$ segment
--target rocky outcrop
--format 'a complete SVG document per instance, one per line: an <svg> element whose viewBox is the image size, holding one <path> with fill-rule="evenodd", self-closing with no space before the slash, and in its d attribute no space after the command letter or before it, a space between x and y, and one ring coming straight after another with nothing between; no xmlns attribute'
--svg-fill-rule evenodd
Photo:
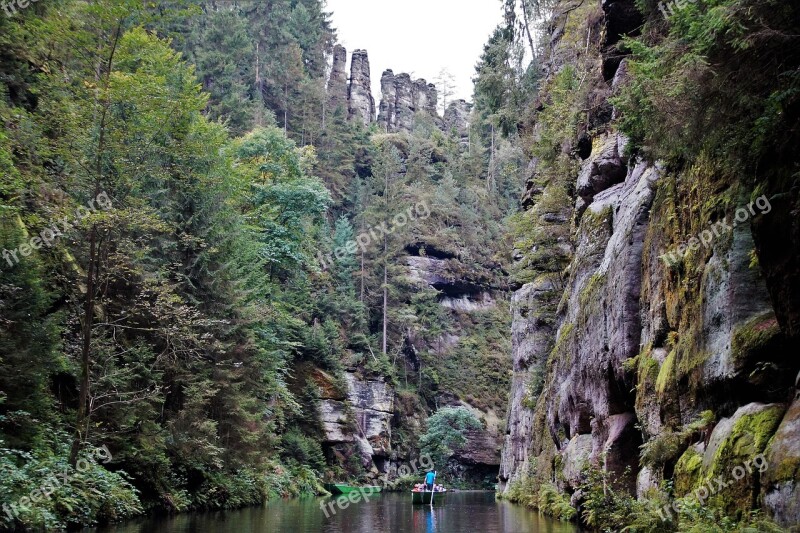
<svg viewBox="0 0 800 533"><path fill-rule="evenodd" d="M456 308L459 304L457 300L467 297L479 306L490 303L491 296L486 292L488 288L482 281L465 277L461 263L455 259L444 260L425 256L407 256L406 261L409 273L409 278L412 282L429 285L449 297L450 306Z"/></svg>
<svg viewBox="0 0 800 533"><path fill-rule="evenodd" d="M381 93L382 95L379 108L377 120L381 130L388 132L391 125L396 124L397 119L396 116L397 88L394 74L392 70L387 70L383 72L381 79Z"/></svg>
<svg viewBox="0 0 800 533"><path fill-rule="evenodd" d="M429 84L423 79L413 81L408 74L403 73L395 75L392 70L387 70L382 74L381 83L382 96L377 121L382 131L389 132L409 131L413 128L416 112L425 113L433 117L437 117L438 94L435 85Z"/></svg>
<svg viewBox="0 0 800 533"><path fill-rule="evenodd" d="M461 142L465 145L469 143L470 127L470 117L473 105L464 100L460 99L450 103L444 113L444 128L446 133L450 133L454 132L459 138Z"/></svg>
<svg viewBox="0 0 800 533"><path fill-rule="evenodd" d="M627 165L623 158L624 149L627 142L624 136L617 134L605 134L595 140L590 157L584 162L579 175L577 185L577 193L584 201L584 206L592 202L594 195L607 189L612 185L620 182L625 178L627 171Z"/></svg>
<svg viewBox="0 0 800 533"><path fill-rule="evenodd" d="M355 50L352 55L350 83L348 96L349 106L349 118L352 120L358 120L366 126L375 121L375 102L371 90L371 78L368 54L366 50Z"/></svg>
<svg viewBox="0 0 800 533"><path fill-rule="evenodd" d="M411 131L414 126L416 113L422 113L430 116L438 127L444 127L437 113L438 93L435 85L423 79L412 80L410 75L403 73L395 75L392 70L386 70L381 77L381 97L380 106L377 112L374 98L371 91L371 72L367 50L355 50L352 55L349 83L347 85L345 72L346 62L346 49L340 45L335 45L333 52L333 62L328 84L328 96L331 108L341 105L345 105L349 119L358 121L367 126L377 121L382 130L389 133ZM460 133L464 128L466 123L459 113L468 116L470 105L461 100L454 112L453 123Z"/></svg>
<svg viewBox="0 0 800 533"><path fill-rule="evenodd" d="M346 443L355 443L363 465L368 469L377 468L377 463L383 463L375 460L388 457L391 452L391 424L394 411L394 389L384 381L364 378L348 372L345 376L348 391L344 396L329 392L330 388L322 387L320 410L325 436L323 442L332 445ZM318 385L325 380L316 379Z"/></svg>
<svg viewBox="0 0 800 533"><path fill-rule="evenodd" d="M464 435L467 442L464 447L454 454L454 458L459 462L466 465L498 466L500 462L500 446L495 436L484 430L467 430Z"/></svg>

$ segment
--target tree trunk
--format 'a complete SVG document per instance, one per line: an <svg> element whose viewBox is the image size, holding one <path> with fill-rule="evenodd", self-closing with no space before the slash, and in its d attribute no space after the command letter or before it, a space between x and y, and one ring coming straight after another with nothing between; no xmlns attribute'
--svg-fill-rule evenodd
<svg viewBox="0 0 800 533"><path fill-rule="evenodd" d="M360 301L363 305L365 296L365 253L362 246L361 255L361 260L360 283Z"/></svg>
<svg viewBox="0 0 800 533"><path fill-rule="evenodd" d="M536 52L530 29L529 17L526 2L526 0L521 0L523 16L525 28L532 54L532 58L535 59L536 57Z"/></svg>
<svg viewBox="0 0 800 533"><path fill-rule="evenodd" d="M70 464L74 466L77 462L78 454L82 444L88 432L90 413L88 407L90 380L91 345L95 300L95 285L99 272L99 262L97 226L93 224L90 230L89 243L89 256L87 264L86 285L86 298L83 316L81 360L81 371L79 395L79 404L74 437L70 453ZM121 32L121 20L117 27L109 56L106 62L105 80L99 129L98 145L95 164L94 199L102 192L103 162L103 155L105 148L105 141L106 123L109 105L108 98L108 92L115 53Z"/></svg>
<svg viewBox="0 0 800 533"><path fill-rule="evenodd" d="M383 240L383 253L384 257L383 274L383 330L382 349L384 356L387 354L388 338L387 340L388 320L388 259L388 237L384 231ZM385 177L385 186L384 197L386 205L385 214L387 218L390 211L389 184L390 176L387 170Z"/></svg>
<svg viewBox="0 0 800 533"><path fill-rule="evenodd" d="M387 241L386 235L384 235L384 247L383 290L383 328L382 351L385 356L387 353L387 339L388 319L387 315L388 311L388 264Z"/></svg>
<svg viewBox="0 0 800 533"><path fill-rule="evenodd" d="M489 168L487 174L487 179L486 186L487 192L491 190L491 183L494 178L495 162L495 128L493 123L491 126L491 150L490 155Z"/></svg>
<svg viewBox="0 0 800 533"><path fill-rule="evenodd" d="M91 338L94 313L94 292L97 249L96 251L97 242L96 229L94 225L90 232L90 243L89 260L87 268L87 293L84 310L82 334L83 340L81 354L81 374L80 381L78 414L76 422L76 432L70 454L70 464L75 465L81 445L86 436L88 417L88 398L90 382L89 374L90 370Z"/></svg>

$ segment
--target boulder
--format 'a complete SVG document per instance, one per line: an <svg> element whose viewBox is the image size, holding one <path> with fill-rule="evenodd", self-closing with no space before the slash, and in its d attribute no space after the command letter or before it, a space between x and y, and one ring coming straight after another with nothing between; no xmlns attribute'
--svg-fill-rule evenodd
<svg viewBox="0 0 800 533"><path fill-rule="evenodd" d="M583 482L583 471L589 464L592 452L592 434L583 434L572 437L564 450L562 454L563 468L563 477L569 491L577 490Z"/></svg>
<svg viewBox="0 0 800 533"><path fill-rule="evenodd" d="M768 465L762 477L762 496L767 512L771 518L781 525L788 528L800 524L800 392L783 418L765 454L766 460Z"/></svg>

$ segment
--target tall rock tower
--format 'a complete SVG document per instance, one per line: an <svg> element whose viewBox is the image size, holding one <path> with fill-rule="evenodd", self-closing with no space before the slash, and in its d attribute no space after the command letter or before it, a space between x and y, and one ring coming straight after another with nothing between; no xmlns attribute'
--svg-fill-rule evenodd
<svg viewBox="0 0 800 533"><path fill-rule="evenodd" d="M368 54L366 50L355 50L352 55L350 83L348 96L349 106L349 118L352 120L359 120L366 126L375 121L375 102L371 92L370 64L369 63Z"/></svg>
<svg viewBox="0 0 800 533"><path fill-rule="evenodd" d="M390 132L412 131L416 114L421 112L433 116L438 127L443 127L442 119L437 114L438 93L436 87L423 79L412 80L409 74L403 73L395 75L392 70L386 70L381 77L381 90L382 96L377 116L375 101L371 91L371 76L370 65L367 51L359 49L353 52L351 62L349 84L346 75L347 51L342 45L335 45L333 52L333 62L328 85L328 98L331 109L341 106L345 106L349 120L356 120L367 126L377 121L382 131Z"/></svg>

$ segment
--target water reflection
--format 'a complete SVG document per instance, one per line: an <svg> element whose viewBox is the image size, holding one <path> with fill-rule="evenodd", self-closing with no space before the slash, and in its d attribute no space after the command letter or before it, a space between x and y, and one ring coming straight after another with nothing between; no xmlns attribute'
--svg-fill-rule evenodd
<svg viewBox="0 0 800 533"><path fill-rule="evenodd" d="M100 530L105 532L126 533L190 533L199 532L240 533L305 532L336 533L459 533L472 531L484 533L573 533L578 530L571 525L552 521L524 508L504 502L496 502L493 493L483 492L449 493L445 505L412 505L410 494L383 494L368 501L350 505L347 509L336 509L336 513L326 517L320 504L326 501L312 498L274 501L262 507L224 513L192 513L163 518L142 520Z"/></svg>

